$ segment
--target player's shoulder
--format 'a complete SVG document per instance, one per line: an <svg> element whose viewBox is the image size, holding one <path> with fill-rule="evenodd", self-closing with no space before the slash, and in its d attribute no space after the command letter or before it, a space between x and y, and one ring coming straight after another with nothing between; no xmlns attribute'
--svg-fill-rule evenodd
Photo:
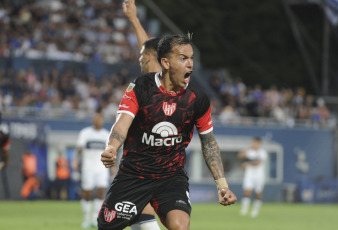
<svg viewBox="0 0 338 230"><path fill-rule="evenodd" d="M85 128L81 129L80 133L85 133L83 134L88 133L92 132L93 128L90 126L86 127L83 127Z"/></svg>
<svg viewBox="0 0 338 230"><path fill-rule="evenodd" d="M198 102L200 100L206 101L210 101L209 97L208 96L204 90L203 90L198 86L194 83L192 82L190 82L187 89L190 90L196 97Z"/></svg>
<svg viewBox="0 0 338 230"><path fill-rule="evenodd" d="M155 84L155 74L157 73L146 73L148 74L144 74L136 78L134 82L135 86L140 87L147 87L154 86Z"/></svg>

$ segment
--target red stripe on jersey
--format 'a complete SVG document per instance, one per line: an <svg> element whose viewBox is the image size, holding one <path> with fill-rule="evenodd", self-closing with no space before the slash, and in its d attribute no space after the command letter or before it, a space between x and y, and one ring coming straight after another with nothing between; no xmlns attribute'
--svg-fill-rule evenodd
<svg viewBox="0 0 338 230"><path fill-rule="evenodd" d="M212 128L213 126L211 116L211 105L208 110L203 116L198 119L197 118L196 125L197 129L199 132L203 132L208 130Z"/></svg>
<svg viewBox="0 0 338 230"><path fill-rule="evenodd" d="M119 108L117 113L121 112L122 111L126 111L131 112L135 117L139 109L138 101L137 100L134 90L130 90L132 91L125 91L125 92L120 103Z"/></svg>
<svg viewBox="0 0 338 230"><path fill-rule="evenodd" d="M165 94L171 96L179 96L183 94L185 90L185 88L181 88L180 90L176 91L168 91L161 85L160 84L159 89Z"/></svg>

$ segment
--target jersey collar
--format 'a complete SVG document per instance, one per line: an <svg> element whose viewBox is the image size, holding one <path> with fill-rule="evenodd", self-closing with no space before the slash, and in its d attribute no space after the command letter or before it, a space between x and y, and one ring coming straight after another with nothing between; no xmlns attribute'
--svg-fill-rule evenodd
<svg viewBox="0 0 338 230"><path fill-rule="evenodd" d="M183 88L179 89L181 90L175 91L169 91L167 90L162 86L160 81L159 78L161 76L161 72L159 72L155 74L155 81L157 86L160 90L160 91L169 96L179 96L183 94L185 90L188 86L188 84Z"/></svg>

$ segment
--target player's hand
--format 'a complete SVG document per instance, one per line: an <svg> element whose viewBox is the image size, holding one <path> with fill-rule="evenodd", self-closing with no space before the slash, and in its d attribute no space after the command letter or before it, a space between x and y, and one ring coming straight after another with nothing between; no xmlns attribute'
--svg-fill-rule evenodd
<svg viewBox="0 0 338 230"><path fill-rule="evenodd" d="M101 156L101 160L103 164L104 164L106 168L109 168L114 166L116 162L116 157L117 153L115 149L113 148L108 150L107 150L102 153Z"/></svg>
<svg viewBox="0 0 338 230"><path fill-rule="evenodd" d="M237 202L237 198L232 191L228 188L222 188L222 189L218 191L219 202L220 204L225 206L233 204L234 204L236 200Z"/></svg>
<svg viewBox="0 0 338 230"><path fill-rule="evenodd" d="M135 0L125 0L122 5L124 14L125 14L130 21L135 18L137 17L137 9L135 4Z"/></svg>

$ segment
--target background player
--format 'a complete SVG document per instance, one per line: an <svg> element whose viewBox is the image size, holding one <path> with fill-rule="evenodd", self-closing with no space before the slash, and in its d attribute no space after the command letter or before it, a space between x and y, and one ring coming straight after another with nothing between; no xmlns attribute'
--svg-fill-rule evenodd
<svg viewBox="0 0 338 230"><path fill-rule="evenodd" d="M193 67L193 50L189 39L180 35L172 35L160 39L158 51L158 57L162 67L162 72L144 75L136 79L135 83L131 83L127 89L119 107L119 116L112 128L106 150L101 154L104 165L109 168L115 164L117 149L124 145L124 152L119 168L118 174L115 178L108 192L98 218L99 229L122 229L136 220L145 206L150 201L165 226L170 229L189 229L191 207L190 203L188 178L184 168L185 156L185 149L190 142L193 134L194 126L197 127L201 141L203 155L217 185L220 205L232 205L237 199L228 187L224 175L219 149L212 131L210 99L201 91L189 83Z"/></svg>
<svg viewBox="0 0 338 230"><path fill-rule="evenodd" d="M161 72L162 69L157 59L157 50L158 46L159 38L149 38L143 27L140 22L137 16L137 9L134 0L130 0L123 3L123 10L128 19L132 25L136 35L140 51L140 56L139 61L142 73ZM161 230L155 218L155 212L149 203L144 209L137 222L131 226L132 230Z"/></svg>
<svg viewBox="0 0 338 230"><path fill-rule="evenodd" d="M157 72L161 72L162 70L161 66L157 59L157 50L159 38L149 38L143 27L140 22L137 16L137 9L134 0L128 0L123 3L123 10L128 19L131 23L136 35L140 51L140 56L139 60L141 68L141 73Z"/></svg>
<svg viewBox="0 0 338 230"><path fill-rule="evenodd" d="M5 133L1 128L1 125L0 127L0 171L4 170L8 165L9 158L10 140L9 134ZM1 113L0 111L0 126L1 124L1 119L2 121Z"/></svg>
<svg viewBox="0 0 338 230"><path fill-rule="evenodd" d="M252 142L251 147L245 150L241 151L237 156L241 159L246 161L241 164L241 168L245 170L244 174L243 185L243 197L241 201L241 205L242 205L240 213L242 215L246 215L249 209L250 204L251 200L250 199L252 191L255 191L255 198L252 209L251 213L251 217L256 217L262 204L262 195L265 182L265 164L267 157L267 152L261 146L261 140L259 137L255 137Z"/></svg>
<svg viewBox="0 0 338 230"><path fill-rule="evenodd" d="M0 111L0 171L1 173L4 192L6 198L8 199L10 198L10 194L9 187L8 178L6 168L8 166L9 158L10 141L10 137L8 133L2 130L1 127L2 115Z"/></svg>
<svg viewBox="0 0 338 230"><path fill-rule="evenodd" d="M81 203L84 219L82 224L82 228L88 228L97 226L97 221L96 219L104 198L105 193L109 183L109 170L104 167L100 159L100 155L105 148L107 137L109 135L109 131L103 127L104 119L99 108L92 119L92 126L82 129L79 134L77 142L77 156L73 160L72 165L75 170L79 169L79 162L81 159L81 187L82 191L81 196ZM93 194L95 189L97 190L95 200Z"/></svg>

